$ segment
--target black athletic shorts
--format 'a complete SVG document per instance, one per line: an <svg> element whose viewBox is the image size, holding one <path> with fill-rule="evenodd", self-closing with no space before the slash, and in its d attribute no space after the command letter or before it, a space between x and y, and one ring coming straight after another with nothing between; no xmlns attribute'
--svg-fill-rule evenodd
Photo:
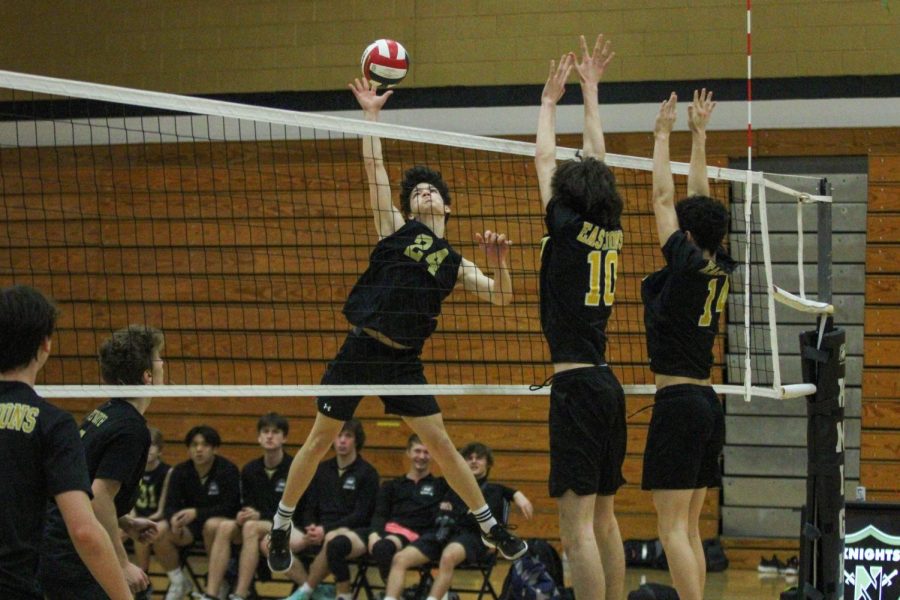
<svg viewBox="0 0 900 600"><path fill-rule="evenodd" d="M323 385L354 385L427 384L418 351L411 349L393 349L373 338L358 328L354 328L348 335L334 360L329 363L321 381ZM386 413L404 416L426 416L439 413L440 409L434 396L428 395L413 396L381 396ZM352 418L362 396L342 396L338 397L320 397L317 401L318 411L330 417L344 421Z"/></svg>
<svg viewBox="0 0 900 600"><path fill-rule="evenodd" d="M480 563L486 561L491 555L491 549L482 542L480 532L467 529L453 534L445 543L438 540L434 531L423 535L411 544L431 561L435 562L439 561L445 547L452 543L459 543L465 549L465 563Z"/></svg>
<svg viewBox="0 0 900 600"><path fill-rule="evenodd" d="M680 384L666 387L656 393L648 434L643 464L642 489L648 490L667 489L693 489L721 486L721 474L719 460L724 444L725 430L723 408L712 386Z"/></svg>
<svg viewBox="0 0 900 600"><path fill-rule="evenodd" d="M102 588L97 581L89 576L78 579L56 579L42 578L41 585L43 589L44 595L47 600L109 600L109 597Z"/></svg>
<svg viewBox="0 0 900 600"><path fill-rule="evenodd" d="M616 377L606 365L573 369L554 375L552 384L549 420L550 444L550 467L549 492L551 497L561 497L568 489L579 495L613 495L625 481L622 472L627 440L624 392Z"/></svg>

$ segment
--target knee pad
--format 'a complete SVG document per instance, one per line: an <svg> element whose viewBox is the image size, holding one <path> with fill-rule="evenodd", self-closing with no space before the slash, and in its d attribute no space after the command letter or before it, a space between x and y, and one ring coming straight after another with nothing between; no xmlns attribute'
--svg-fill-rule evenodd
<svg viewBox="0 0 900 600"><path fill-rule="evenodd" d="M334 576L336 581L342 582L350 580L350 574L347 559L352 550L352 544L349 538L344 535L339 535L330 540L327 545L326 552L327 562L330 570Z"/></svg>
<svg viewBox="0 0 900 600"><path fill-rule="evenodd" d="M397 549L395 545L391 540L381 539L373 545L371 555L378 568L381 575L382 579L386 581L390 572L391 564L393 557L396 553Z"/></svg>

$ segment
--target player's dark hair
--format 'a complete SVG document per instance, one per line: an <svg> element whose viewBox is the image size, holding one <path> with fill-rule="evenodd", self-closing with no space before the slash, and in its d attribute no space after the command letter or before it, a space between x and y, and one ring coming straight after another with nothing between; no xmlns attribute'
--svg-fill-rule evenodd
<svg viewBox="0 0 900 600"><path fill-rule="evenodd" d="M409 436L407 443L406 449L408 450L412 448L416 444L420 445L424 445L418 435L414 433Z"/></svg>
<svg viewBox="0 0 900 600"><path fill-rule="evenodd" d="M257 423L257 429L258 433L261 432L264 427L270 427L281 431L287 437L289 430L289 424L287 419L278 413L274 412L269 412L260 417Z"/></svg>
<svg viewBox="0 0 900 600"><path fill-rule="evenodd" d="M719 201L708 196L696 195L684 199L677 203L675 207L680 230L690 232L695 243L701 248L713 254L719 249L728 230L730 218L727 208Z"/></svg>
<svg viewBox="0 0 900 600"><path fill-rule="evenodd" d="M587 157L582 160L571 160L561 163L557 168L551 180L552 198L575 211L585 219L605 229L616 229L620 227L620 220L623 207L623 201L617 190L614 174L604 162L592 157Z"/></svg>
<svg viewBox="0 0 900 600"><path fill-rule="evenodd" d="M102 344L99 353L101 375L105 383L112 385L142 385L144 372L152 369L153 354L161 351L164 344L163 334L156 328L139 325L132 325L116 332Z"/></svg>
<svg viewBox="0 0 900 600"><path fill-rule="evenodd" d="M155 446L161 451L164 446L164 439L161 431L155 427L151 426L148 428L150 433L151 445Z"/></svg>
<svg viewBox="0 0 900 600"><path fill-rule="evenodd" d="M26 367L37 357L41 344L53 334L59 313L55 305L36 289L21 284L0 290L0 372L4 373Z"/></svg>
<svg viewBox="0 0 900 600"><path fill-rule="evenodd" d="M201 435L207 443L217 449L221 444L221 439L217 431L213 428L205 424L196 426L190 429L186 435L184 440L185 446L189 447L196 436Z"/></svg>
<svg viewBox="0 0 900 600"><path fill-rule="evenodd" d="M354 436L356 451L358 452L362 450L365 444L366 437L362 423L358 419L352 418L345 422L342 427L341 432L349 432Z"/></svg>
<svg viewBox="0 0 900 600"><path fill-rule="evenodd" d="M450 206L451 202L449 189L446 183L443 179L441 173L425 166L417 165L405 171L401 182L400 199L401 210L403 214L404 218L409 218L411 211L411 195L416 186L422 183L427 183L434 186L439 192L443 200L444 206Z"/></svg>
<svg viewBox="0 0 900 600"><path fill-rule="evenodd" d="M480 442L471 442L462 448L460 451L461 456L466 459L473 454L480 458L485 458L487 462L488 471L494 466L494 459L492 450L487 446Z"/></svg>

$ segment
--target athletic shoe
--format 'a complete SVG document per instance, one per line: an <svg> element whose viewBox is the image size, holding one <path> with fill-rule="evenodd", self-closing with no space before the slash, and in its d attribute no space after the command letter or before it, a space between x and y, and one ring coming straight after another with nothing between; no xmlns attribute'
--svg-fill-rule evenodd
<svg viewBox="0 0 900 600"><path fill-rule="evenodd" d="M193 589L193 585L187 577L182 576L182 578L178 581L170 581L165 597L165 600L183 600L185 596L189 595Z"/></svg>
<svg viewBox="0 0 900 600"><path fill-rule="evenodd" d="M783 569L779 569L779 572L788 577L797 576L799 572L799 559L797 556L793 556L788 559L787 563L783 567Z"/></svg>
<svg viewBox="0 0 900 600"><path fill-rule="evenodd" d="M272 529L269 535L269 545L268 566L273 573L280 573L288 571L292 565L293 557L289 547L291 531L291 526L286 529Z"/></svg>
<svg viewBox="0 0 900 600"><path fill-rule="evenodd" d="M246 600L244 597L234 593L232 593L228 595L228 600Z"/></svg>
<svg viewBox="0 0 900 600"><path fill-rule="evenodd" d="M295 591L283 600L308 600L311 598L311 594L310 594L298 587Z"/></svg>
<svg viewBox="0 0 900 600"><path fill-rule="evenodd" d="M502 525L496 524L491 529L489 533L482 533L481 539L484 544L491 548L496 548L503 557L509 560L514 560L524 555L528 549L527 543L511 533Z"/></svg>
<svg viewBox="0 0 900 600"><path fill-rule="evenodd" d="M777 574L782 572L785 566L774 553L771 559L766 559L765 557L761 557L760 562L757 568L758 572L764 574Z"/></svg>

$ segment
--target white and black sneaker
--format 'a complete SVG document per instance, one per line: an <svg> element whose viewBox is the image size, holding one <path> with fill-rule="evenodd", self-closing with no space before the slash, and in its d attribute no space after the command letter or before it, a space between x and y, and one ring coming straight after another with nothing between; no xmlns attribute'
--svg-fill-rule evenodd
<svg viewBox="0 0 900 600"><path fill-rule="evenodd" d="M505 559L512 560L518 559L527 552L528 546L526 542L509 532L504 526L497 524L492 527L489 533L482 533L482 542L487 546L491 548L496 548Z"/></svg>
<svg viewBox="0 0 900 600"><path fill-rule="evenodd" d="M289 547L291 532L291 527L284 529L273 529L269 535L269 545L268 566L273 573L280 573L288 571L292 565L293 557Z"/></svg>

